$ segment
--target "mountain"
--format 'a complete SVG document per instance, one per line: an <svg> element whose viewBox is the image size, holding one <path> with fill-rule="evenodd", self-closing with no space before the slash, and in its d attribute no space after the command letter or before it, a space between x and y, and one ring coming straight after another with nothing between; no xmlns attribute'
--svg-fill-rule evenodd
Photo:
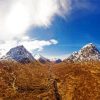
<svg viewBox="0 0 100 100"><path fill-rule="evenodd" d="M49 60L54 63L61 63L62 61L62 60L58 58L54 58L54 59Z"/></svg>
<svg viewBox="0 0 100 100"><path fill-rule="evenodd" d="M49 58L43 57L43 56L39 54L35 54L34 57L36 60L42 63L53 62L54 63L58 63L62 62L62 60L57 58L51 59L47 59Z"/></svg>
<svg viewBox="0 0 100 100"><path fill-rule="evenodd" d="M84 46L77 52L72 53L66 60L69 61L75 61L73 62L78 61L91 61L91 60L95 61L100 60L100 52L99 51L94 44L90 43Z"/></svg>
<svg viewBox="0 0 100 100"><path fill-rule="evenodd" d="M12 60L22 63L28 63L35 60L31 53L28 51L26 49L23 45L21 45L10 49L6 54L6 55L2 57L2 59L11 60Z"/></svg>
<svg viewBox="0 0 100 100"><path fill-rule="evenodd" d="M39 54L35 54L34 57L36 60L44 64L48 62L49 62L51 61L47 58L46 58Z"/></svg>

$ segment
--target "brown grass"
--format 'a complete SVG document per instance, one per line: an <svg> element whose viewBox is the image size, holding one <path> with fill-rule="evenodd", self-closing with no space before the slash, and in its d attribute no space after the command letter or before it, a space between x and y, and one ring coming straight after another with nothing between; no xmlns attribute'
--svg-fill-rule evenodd
<svg viewBox="0 0 100 100"><path fill-rule="evenodd" d="M59 64L43 64L36 62L35 62L28 64L24 64L8 62L4 62L0 63L0 100L100 100L100 62L89 62L75 63L71 63L63 62Z"/></svg>
<svg viewBox="0 0 100 100"><path fill-rule="evenodd" d="M52 66L52 70L55 75L54 77L57 78L58 82L59 93L61 94L62 100L100 100L100 63L98 62L88 62L76 63L70 64L72 63L67 63L67 64L64 62L60 64L53 67Z"/></svg>

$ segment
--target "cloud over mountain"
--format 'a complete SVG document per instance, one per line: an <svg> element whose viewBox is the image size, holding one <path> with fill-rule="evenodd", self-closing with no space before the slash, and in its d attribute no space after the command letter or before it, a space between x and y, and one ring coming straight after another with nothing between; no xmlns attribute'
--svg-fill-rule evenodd
<svg viewBox="0 0 100 100"><path fill-rule="evenodd" d="M44 26L42 27L47 27L51 24L53 20L55 15L62 16L63 16L69 12L70 8L70 4L69 0L0 0L0 34L2 34L2 36L0 38L0 46L1 44L0 50L3 51L7 51L2 48L8 49L15 46L19 44L28 45L29 49L32 50L36 49L41 50L42 50L44 46L53 45L51 44L56 44L58 43L57 40L53 39L49 40L29 40L30 38L27 33L27 36L26 34L27 30L32 26L35 27L39 27ZM22 38L26 38L24 37L28 37L28 40L22 40Z"/></svg>
<svg viewBox="0 0 100 100"><path fill-rule="evenodd" d="M22 40L18 42L17 40L13 40L2 42L0 44L0 48L1 56L5 54L8 50L15 46L19 45L23 45L24 47L28 49L28 51L32 52L31 53L35 50L39 51L43 50L45 46L47 46L54 45L58 43L58 41L54 39L46 40L32 40L29 38L26 38L22 39Z"/></svg>
<svg viewBox="0 0 100 100"><path fill-rule="evenodd" d="M56 16L65 17L63 16L69 15L73 7L73 4L77 5L80 1L84 1L82 0L75 0L75 2L74 4L73 2L74 0L0 0L0 34L2 34L2 36L0 36L0 46L1 44L0 50L2 46L3 47L6 47L8 49L19 44L28 45L29 49L32 50L36 49L41 50L42 50L44 46L48 46L53 44L57 44L58 43L57 40L53 39L49 40L24 40L23 42L22 38L27 37L30 39L29 35L25 33L31 28L29 27L49 27L52 23L55 17Z"/></svg>

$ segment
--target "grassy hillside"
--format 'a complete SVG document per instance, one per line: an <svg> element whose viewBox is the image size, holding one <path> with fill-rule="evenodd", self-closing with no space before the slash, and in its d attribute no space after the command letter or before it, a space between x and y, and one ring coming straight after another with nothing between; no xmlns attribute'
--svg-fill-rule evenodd
<svg viewBox="0 0 100 100"><path fill-rule="evenodd" d="M53 67L52 66L52 70L55 75L54 77L55 77L58 82L58 86L59 94L61 95L62 99L63 100L100 100L100 63L96 62L88 62L78 63L74 64L76 63L71 64L71 63L69 64L64 62L60 64Z"/></svg>
<svg viewBox="0 0 100 100"><path fill-rule="evenodd" d="M100 62L89 62L75 63L71 63L63 62L59 64L41 64L37 62L35 62L28 64L24 64L8 62L4 62L0 63L0 100L100 100Z"/></svg>

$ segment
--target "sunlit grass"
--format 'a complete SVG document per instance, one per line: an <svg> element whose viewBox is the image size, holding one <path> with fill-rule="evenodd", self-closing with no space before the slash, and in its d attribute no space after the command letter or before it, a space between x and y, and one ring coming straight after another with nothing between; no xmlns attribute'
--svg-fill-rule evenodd
<svg viewBox="0 0 100 100"><path fill-rule="evenodd" d="M0 99L9 100L57 100L57 98L64 100L99 100L100 98L100 62L89 62L75 63L71 63L63 62L59 64L41 64L37 62L35 62L27 64L23 64L11 62L3 62L1 63L0 64Z"/></svg>

